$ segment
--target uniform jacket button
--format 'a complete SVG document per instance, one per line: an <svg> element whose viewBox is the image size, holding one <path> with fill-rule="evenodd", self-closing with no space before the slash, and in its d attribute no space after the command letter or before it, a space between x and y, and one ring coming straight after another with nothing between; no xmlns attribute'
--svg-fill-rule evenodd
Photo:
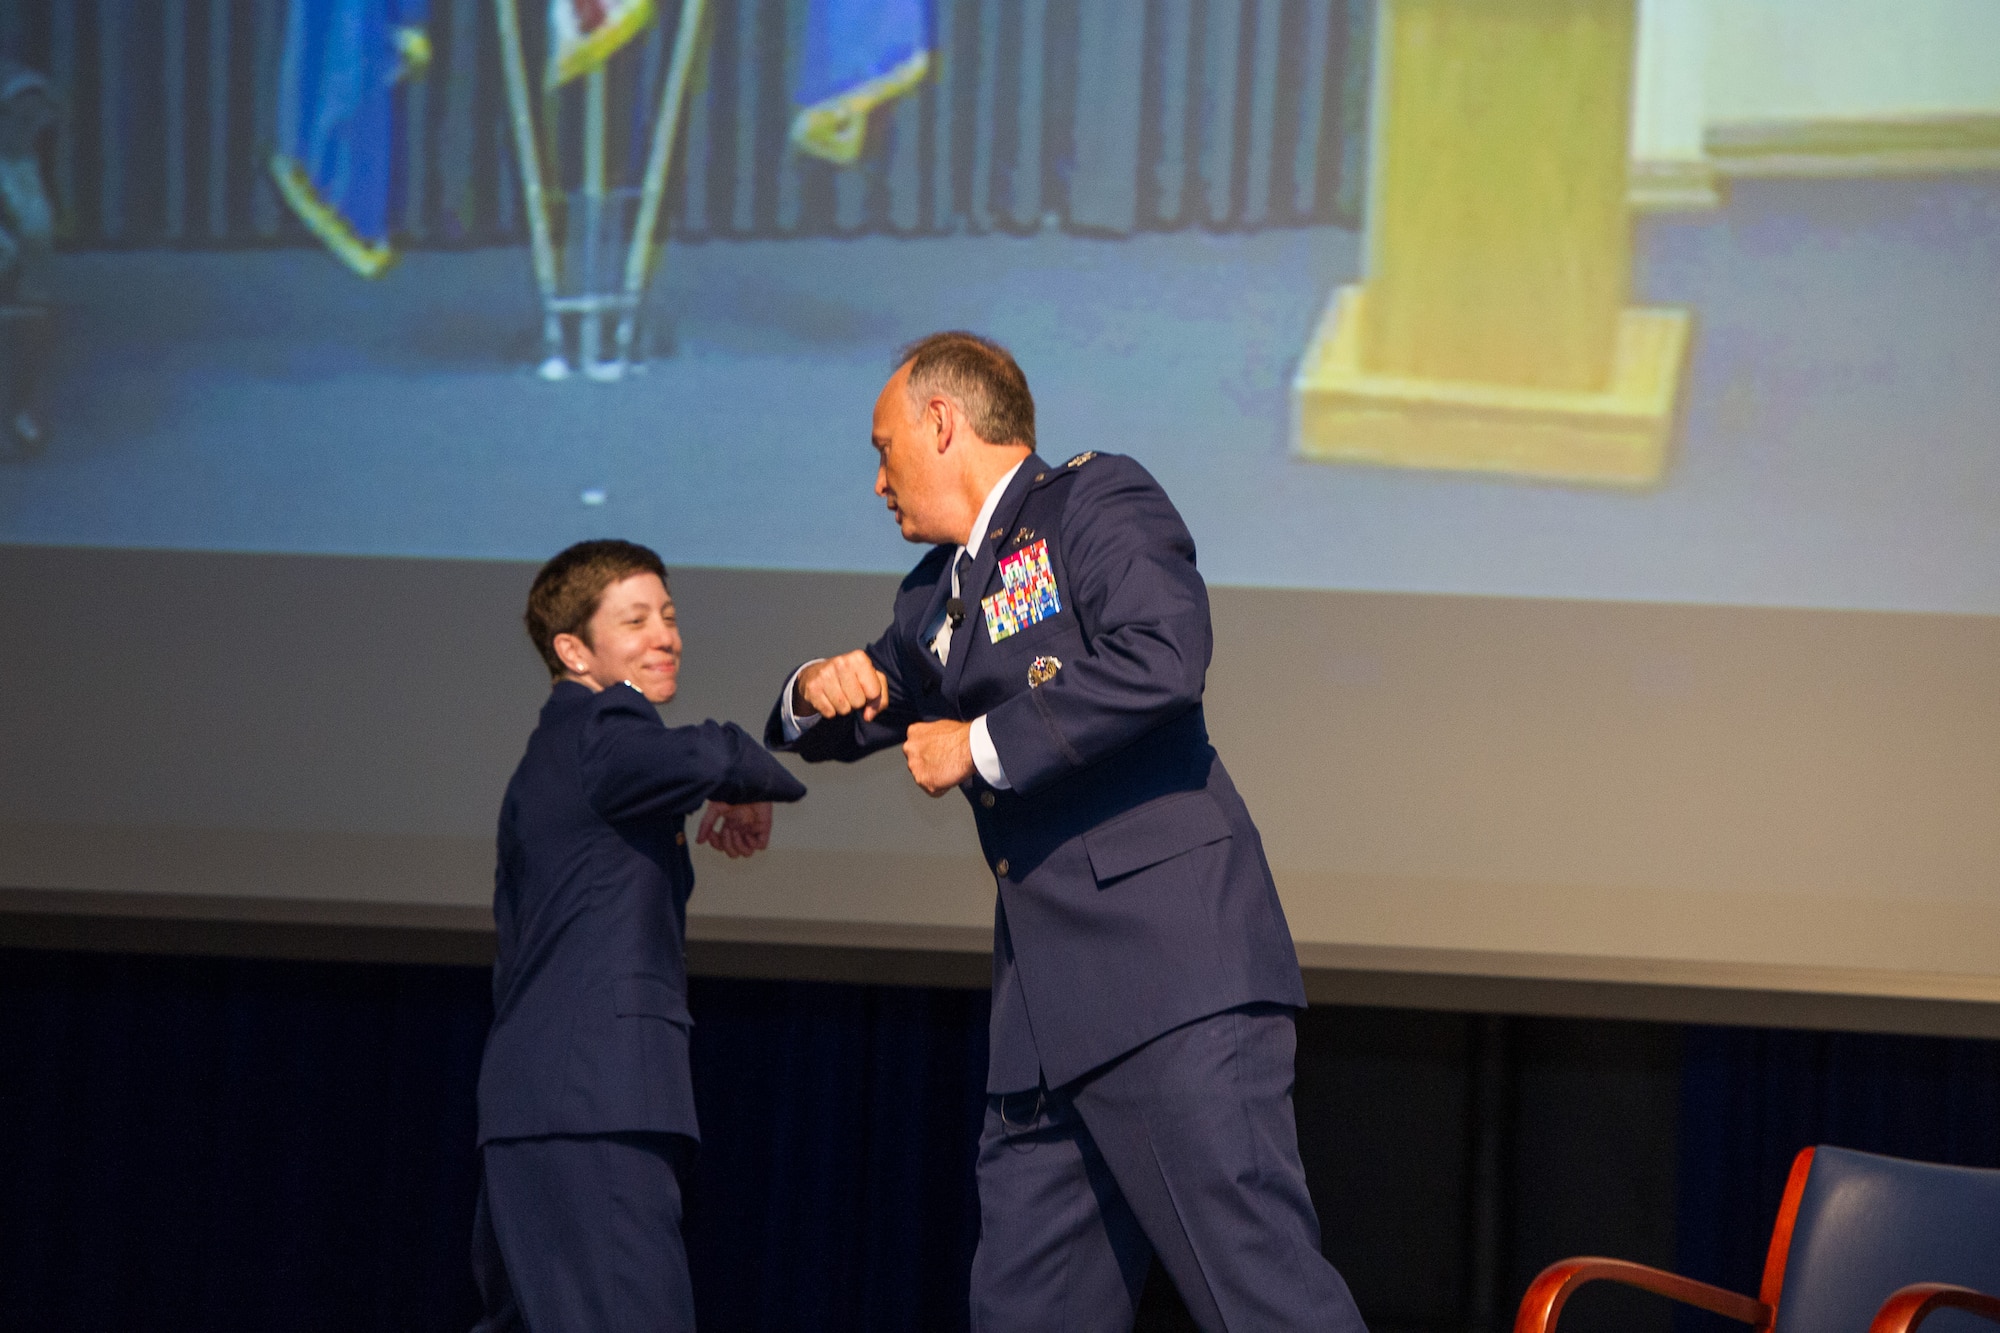
<svg viewBox="0 0 2000 1333"><path fill-rule="evenodd" d="M678 846L685 846L687 841L685 831L676 833L675 844Z"/></svg>
<svg viewBox="0 0 2000 1333"><path fill-rule="evenodd" d="M1009 873L1009 862L1004 858L998 861L995 868L997 875L1004 877Z"/></svg>
<svg viewBox="0 0 2000 1333"><path fill-rule="evenodd" d="M997 802L993 792L988 791L981 793L979 800L982 807L989 809L993 808Z"/></svg>

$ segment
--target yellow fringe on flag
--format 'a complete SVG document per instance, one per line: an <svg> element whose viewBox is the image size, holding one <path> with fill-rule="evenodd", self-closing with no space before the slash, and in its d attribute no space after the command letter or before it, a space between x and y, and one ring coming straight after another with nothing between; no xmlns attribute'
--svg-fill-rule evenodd
<svg viewBox="0 0 2000 1333"><path fill-rule="evenodd" d="M839 165L852 165L862 154L868 118L875 108L915 89L929 73L930 53L921 50L889 71L828 100L800 109L792 124L789 137L800 150Z"/></svg>
<svg viewBox="0 0 2000 1333"><path fill-rule="evenodd" d="M426 29L414 26L400 26L395 30L394 39L399 58L399 66L396 76L398 82L425 77L433 58L433 50Z"/></svg>
<svg viewBox="0 0 2000 1333"><path fill-rule="evenodd" d="M594 32L561 50L552 51L545 78L545 89L552 90L599 67L655 19L654 0L640 0L616 14Z"/></svg>
<svg viewBox="0 0 2000 1333"><path fill-rule="evenodd" d="M364 278L378 277L395 263L396 255L390 246L374 244L360 237L341 214L321 198L302 166L284 154L273 154L270 170L283 197L302 222L348 267Z"/></svg>

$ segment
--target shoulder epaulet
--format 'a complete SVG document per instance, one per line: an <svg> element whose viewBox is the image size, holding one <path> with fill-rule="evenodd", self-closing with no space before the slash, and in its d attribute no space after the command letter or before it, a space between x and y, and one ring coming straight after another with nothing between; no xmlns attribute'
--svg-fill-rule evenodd
<svg viewBox="0 0 2000 1333"><path fill-rule="evenodd" d="M1031 479L1031 488L1036 489L1055 484L1059 480L1073 475L1086 464L1102 456L1096 451L1088 451L1070 458L1067 462L1036 473Z"/></svg>

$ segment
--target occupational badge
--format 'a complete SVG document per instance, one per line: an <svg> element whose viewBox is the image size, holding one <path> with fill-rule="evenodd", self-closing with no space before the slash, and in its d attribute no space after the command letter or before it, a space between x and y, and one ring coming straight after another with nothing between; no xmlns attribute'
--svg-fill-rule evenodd
<svg viewBox="0 0 2000 1333"><path fill-rule="evenodd" d="M1041 539L1001 559L998 566L1004 584L1001 591L983 598L981 604L990 639L995 644L1027 627L1060 613L1061 599L1048 558L1046 539Z"/></svg>
<svg viewBox="0 0 2000 1333"><path fill-rule="evenodd" d="M1027 679L1031 688L1040 686L1052 680L1061 668L1062 664L1059 658L1052 656L1036 656L1028 668Z"/></svg>

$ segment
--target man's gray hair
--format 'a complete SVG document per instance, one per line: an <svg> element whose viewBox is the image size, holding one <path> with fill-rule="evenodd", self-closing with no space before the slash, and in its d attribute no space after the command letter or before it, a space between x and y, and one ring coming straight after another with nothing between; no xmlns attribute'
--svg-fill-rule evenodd
<svg viewBox="0 0 2000 1333"><path fill-rule="evenodd" d="M966 331L945 331L918 340L901 349L895 365L909 367L908 391L916 408L934 394L955 400L980 438L989 443L1035 445L1034 405L1024 373L1006 348L994 341Z"/></svg>

